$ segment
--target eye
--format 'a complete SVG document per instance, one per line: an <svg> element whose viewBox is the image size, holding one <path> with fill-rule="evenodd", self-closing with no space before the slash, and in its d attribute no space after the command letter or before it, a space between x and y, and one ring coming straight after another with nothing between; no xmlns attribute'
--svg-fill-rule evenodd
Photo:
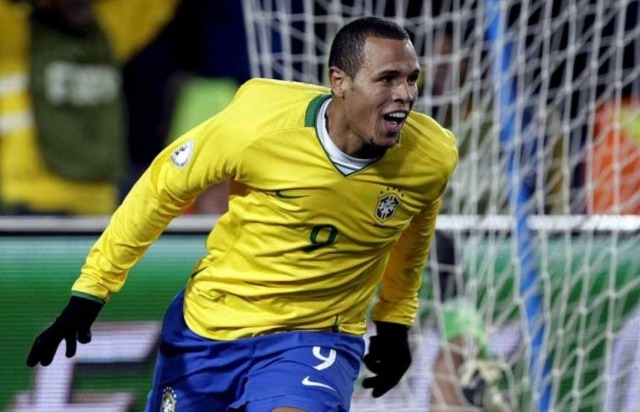
<svg viewBox="0 0 640 412"><path fill-rule="evenodd" d="M386 75L382 77L381 76L380 80L383 84L387 84L392 82L394 80L394 76L390 75Z"/></svg>

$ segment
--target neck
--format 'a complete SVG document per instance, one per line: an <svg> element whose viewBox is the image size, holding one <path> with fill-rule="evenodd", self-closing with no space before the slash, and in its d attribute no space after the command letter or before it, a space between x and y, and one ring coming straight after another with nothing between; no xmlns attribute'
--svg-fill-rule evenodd
<svg viewBox="0 0 640 412"><path fill-rule="evenodd" d="M337 148L347 155L355 158L364 159L373 159L381 157L388 149L374 145L369 139L357 135L352 129L340 106L341 102L336 101L335 96L328 105L326 114L327 124L327 132Z"/></svg>

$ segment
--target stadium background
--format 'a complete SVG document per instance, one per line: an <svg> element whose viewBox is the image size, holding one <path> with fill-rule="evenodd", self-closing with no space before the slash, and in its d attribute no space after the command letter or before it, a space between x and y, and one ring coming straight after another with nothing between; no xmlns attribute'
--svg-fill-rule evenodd
<svg viewBox="0 0 640 412"><path fill-rule="evenodd" d="M553 342L552 358L565 360L555 398L565 402L558 410L601 411L605 388L602 377L610 357L617 332L636 306L640 289L637 278L640 265L638 227L628 236L614 232L601 237L590 233L588 237L566 232L556 236L543 235L542 250L538 250L538 264L547 269L549 307L565 306L563 313L579 313L575 318L567 319L550 314L548 328L566 330L564 338ZM239 83L249 77L240 1L210 2L186 0L175 20L159 38L125 69L125 84L130 111L130 134L139 137L130 143L135 175L159 150L171 125L171 111L178 84L191 75L229 78ZM0 232L0 286L4 293L0 303L0 340L5 346L0 351L0 410L9 410L21 400L30 401L31 392L38 386L37 373L24 367L24 359L32 340L67 301L69 287L97 233L69 235L35 235ZM203 234L166 234L132 272L124 289L102 313L98 327L121 322L159 321L170 299L185 284L191 264L204 253ZM495 336L518 319L512 274L515 270L511 243L508 235L490 236L483 232L466 239L463 248L475 251L465 261L478 305L486 310L484 318L496 321ZM133 360L109 364L97 360L76 367L72 382L73 396L65 400L67 392L43 393L39 410L70 410L70 406L56 409L55 402L109 402L119 393L134 393L132 411L140 410L148 387L153 361L152 351ZM356 393L354 411L383 410L391 405L398 411L422 411L426 388L421 353L416 352L417 362L399 391L412 392L413 406L407 404L408 395L398 395L403 403L375 403L361 393ZM430 290L423 290L423 315L414 333L421 336L422 350L430 340L435 325ZM509 356L524 357L521 344L503 346L499 339L492 348ZM514 369L512 378L526 378L527 372ZM527 392L528 384L520 382L517 390ZM138 324L124 326L134 333ZM92 347L80 348L80 353L91 352ZM33 405L22 410L38 411ZM426 286L430 275L425 271ZM525 400L527 393L517 393ZM117 348L119 341L110 343Z"/></svg>

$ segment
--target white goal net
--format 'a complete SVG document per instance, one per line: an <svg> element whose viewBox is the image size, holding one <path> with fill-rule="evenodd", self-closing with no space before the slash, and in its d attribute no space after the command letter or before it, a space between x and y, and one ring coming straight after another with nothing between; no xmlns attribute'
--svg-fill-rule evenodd
<svg viewBox="0 0 640 412"><path fill-rule="evenodd" d="M516 411L636 411L640 402L640 316L635 312L640 290L640 0L243 0L252 75L325 84L330 41L341 26L355 17L371 15L391 17L409 31L424 69L416 109L436 118L456 134L461 160L449 186L438 230L451 234L460 253L456 276L463 294L479 310L490 331L493 355L503 357L511 367L503 383ZM427 411L433 359L439 338L435 324L441 305L425 281L424 314L415 329L415 362L408 376L391 394L375 401L357 389L353 404L354 411L385 410Z"/></svg>

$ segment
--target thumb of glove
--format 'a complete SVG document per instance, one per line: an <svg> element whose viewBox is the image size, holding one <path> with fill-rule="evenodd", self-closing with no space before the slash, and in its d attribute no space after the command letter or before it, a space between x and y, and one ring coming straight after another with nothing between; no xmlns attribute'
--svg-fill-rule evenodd
<svg viewBox="0 0 640 412"><path fill-rule="evenodd" d="M381 363L379 357L375 356L370 353L369 353L364 356L363 361L363 362L367 368L369 370L374 373L379 373L380 371L380 367Z"/></svg>

